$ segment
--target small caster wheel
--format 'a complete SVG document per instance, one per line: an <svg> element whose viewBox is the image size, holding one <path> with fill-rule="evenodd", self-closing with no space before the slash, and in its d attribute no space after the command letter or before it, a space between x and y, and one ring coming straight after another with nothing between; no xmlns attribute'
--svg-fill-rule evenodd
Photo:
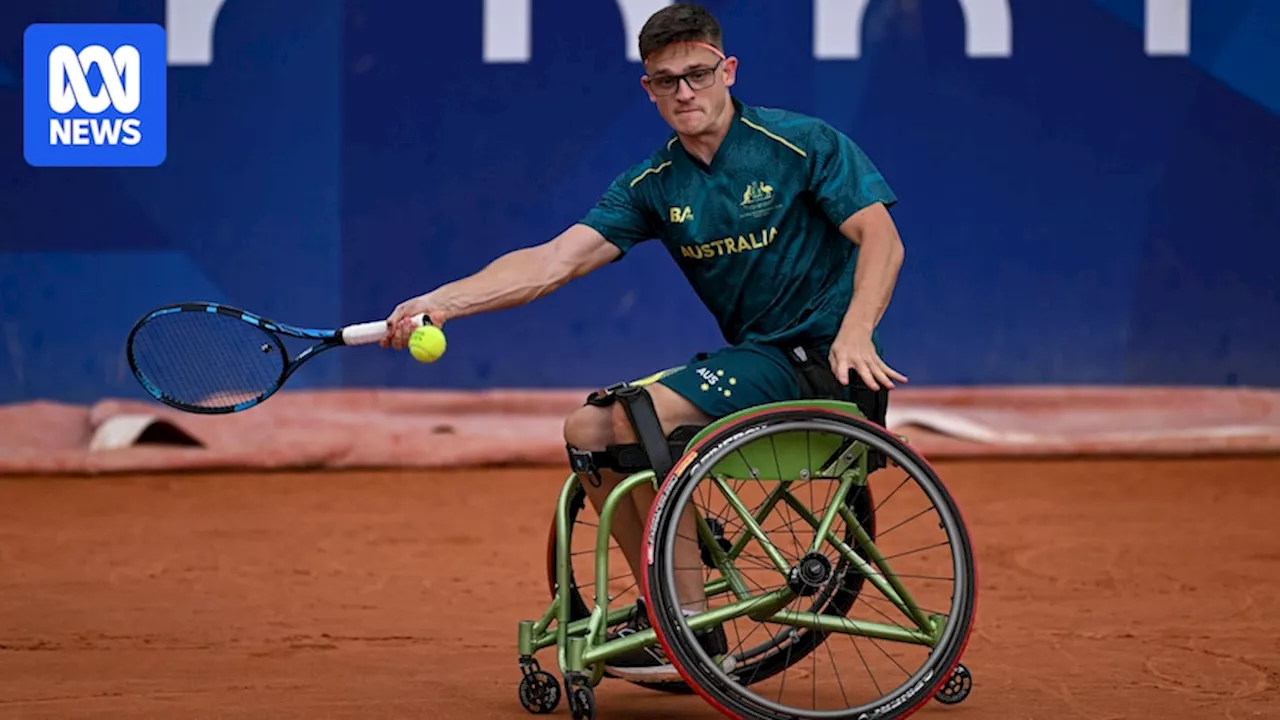
<svg viewBox="0 0 1280 720"><path fill-rule="evenodd" d="M586 682L568 682L567 687L569 695L568 701L573 720L596 720L596 703L593 689Z"/></svg>
<svg viewBox="0 0 1280 720"><path fill-rule="evenodd" d="M519 696L522 706L529 712L533 714L547 714L553 712L557 707L561 698L561 690L558 682L551 674L540 670L534 670L527 673L522 679L519 685Z"/></svg>
<svg viewBox="0 0 1280 720"><path fill-rule="evenodd" d="M972 677L968 669L962 664L957 664L941 690L935 695L935 699L939 702L946 705L955 705L965 700L970 693L973 684Z"/></svg>

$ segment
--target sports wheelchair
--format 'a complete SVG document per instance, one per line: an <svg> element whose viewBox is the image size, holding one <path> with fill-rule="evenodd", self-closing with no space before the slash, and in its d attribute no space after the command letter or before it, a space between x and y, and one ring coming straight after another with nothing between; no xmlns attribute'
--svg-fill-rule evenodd
<svg viewBox="0 0 1280 720"><path fill-rule="evenodd" d="M609 676L609 660L642 647L658 647L681 679L653 682L624 678L658 692L698 694L726 715L738 718L903 718L933 699L949 705L964 701L973 686L970 672L960 661L975 617L976 575L971 542L955 502L935 472L905 441L867 418L856 403L830 398L832 391L803 384L810 399L764 404L719 419L703 427L684 426L663 437L644 386L661 375L594 393L588 403L623 402L639 440L638 445L611 448L617 468L629 473L595 515L582 486L583 457L569 453L575 470L562 485L547 545L547 578L552 601L539 619L518 623L519 701L531 714L553 713L562 699L561 683L541 666L535 655L553 647L573 720L596 718L596 687ZM645 528L645 571L635 583L611 537L611 521L620 501L646 483L658 491ZM701 572L708 608L694 614L682 610L676 573ZM697 636L717 626L724 628L729 650L711 658ZM677 566L677 557L688 558L696 540L698 567ZM679 531L696 525L696 539Z"/></svg>

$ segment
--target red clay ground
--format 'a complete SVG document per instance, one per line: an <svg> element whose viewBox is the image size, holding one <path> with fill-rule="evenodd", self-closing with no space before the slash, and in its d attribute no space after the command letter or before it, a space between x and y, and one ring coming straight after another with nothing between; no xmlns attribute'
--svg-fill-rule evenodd
<svg viewBox="0 0 1280 720"><path fill-rule="evenodd" d="M516 699L515 629L518 619L535 617L546 607L543 560L545 533L562 472L542 469L430 474L315 474L0 480L0 718L276 718L529 718ZM951 709L931 702L916 718L1091 718L1280 718L1280 459L1265 460L945 463L938 468L956 493L975 538L982 581L977 628L965 659L977 682L969 701ZM602 718L718 718L697 697L668 697L608 681L598 690ZM569 717L565 702L554 717Z"/></svg>

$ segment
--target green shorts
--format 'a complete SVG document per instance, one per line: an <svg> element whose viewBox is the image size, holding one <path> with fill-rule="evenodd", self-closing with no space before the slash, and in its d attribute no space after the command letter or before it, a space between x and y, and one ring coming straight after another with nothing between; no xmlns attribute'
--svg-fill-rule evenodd
<svg viewBox="0 0 1280 720"><path fill-rule="evenodd" d="M638 382L653 381L661 383L687 399L703 412L715 419L746 409L768 403L804 399L795 370L781 349L774 346L745 343L710 353L696 354L686 365L656 374ZM856 403L869 419L883 426L887 407L887 390L872 391L864 387L855 374L849 387L847 400ZM825 363L827 348L821 348L821 357Z"/></svg>

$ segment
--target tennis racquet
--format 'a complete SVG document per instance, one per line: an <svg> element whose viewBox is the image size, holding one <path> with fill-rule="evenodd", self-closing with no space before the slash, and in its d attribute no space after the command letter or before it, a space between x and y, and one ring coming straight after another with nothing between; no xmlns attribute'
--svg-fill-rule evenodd
<svg viewBox="0 0 1280 720"><path fill-rule="evenodd" d="M167 405L183 411L202 414L228 414L250 409L272 396L306 361L331 348L378 343L387 333L386 321L375 321L332 329L311 329L277 323L250 312L218 303L192 302L157 308L138 320L129 333L126 345L128 361L135 378L150 395ZM316 341L290 359L284 342L285 337ZM413 319L418 325L430 322L421 314Z"/></svg>

